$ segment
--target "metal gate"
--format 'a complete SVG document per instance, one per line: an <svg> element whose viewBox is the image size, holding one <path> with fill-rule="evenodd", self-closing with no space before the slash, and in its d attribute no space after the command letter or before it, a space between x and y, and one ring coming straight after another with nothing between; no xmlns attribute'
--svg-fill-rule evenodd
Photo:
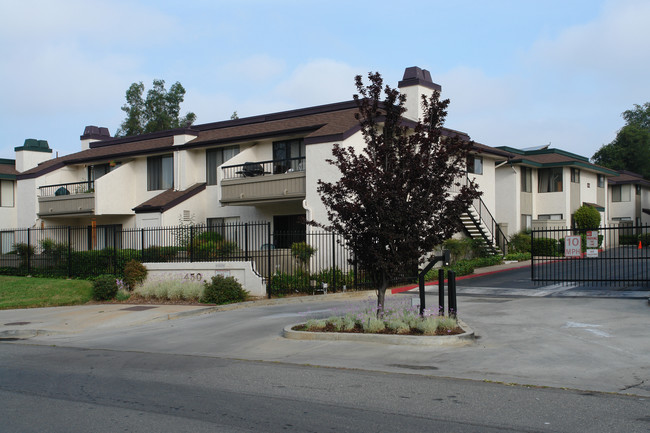
<svg viewBox="0 0 650 433"><path fill-rule="evenodd" d="M600 228L596 230L589 230L570 228L554 228L536 229L531 232L531 279L536 282L549 283L580 283L586 285L650 286L650 226L639 226L624 223Z"/></svg>

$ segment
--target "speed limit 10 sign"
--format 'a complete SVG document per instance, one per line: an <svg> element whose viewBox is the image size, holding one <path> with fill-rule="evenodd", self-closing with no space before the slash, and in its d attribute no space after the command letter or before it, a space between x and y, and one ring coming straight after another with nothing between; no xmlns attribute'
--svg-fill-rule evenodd
<svg viewBox="0 0 650 433"><path fill-rule="evenodd" d="M581 237L579 236L566 236L565 239L565 247L564 249L565 257L581 257L582 252Z"/></svg>

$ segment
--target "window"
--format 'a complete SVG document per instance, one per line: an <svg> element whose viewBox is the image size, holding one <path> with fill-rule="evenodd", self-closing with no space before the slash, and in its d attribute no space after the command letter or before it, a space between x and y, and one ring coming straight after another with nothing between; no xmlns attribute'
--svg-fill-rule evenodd
<svg viewBox="0 0 650 433"><path fill-rule="evenodd" d="M597 186L600 188L604 188L605 184L605 177L606 176L598 174L600 175L597 175Z"/></svg>
<svg viewBox="0 0 650 433"><path fill-rule="evenodd" d="M478 156L470 155L467 159L467 171L468 173L479 174L483 174L483 161L482 157Z"/></svg>
<svg viewBox="0 0 650 433"><path fill-rule="evenodd" d="M232 241L239 241L238 238L239 226L238 224L240 221L239 217L228 217L224 218L207 218L207 224L209 231L218 233L225 239Z"/></svg>
<svg viewBox="0 0 650 433"><path fill-rule="evenodd" d="M563 218L563 214L539 214L538 217L539 220L562 220Z"/></svg>
<svg viewBox="0 0 650 433"><path fill-rule="evenodd" d="M14 198L14 188L15 182L12 180L0 180L0 207L15 207Z"/></svg>
<svg viewBox="0 0 650 433"><path fill-rule="evenodd" d="M206 180L208 185L217 185L217 168L224 163L239 153L239 146L230 146L214 149L210 149L206 151Z"/></svg>
<svg viewBox="0 0 650 433"><path fill-rule="evenodd" d="M562 167L557 167L555 168L547 168L538 170L538 192L542 193L549 192L559 192L563 191L563 182Z"/></svg>
<svg viewBox="0 0 650 433"><path fill-rule="evenodd" d="M580 183L580 170L575 168L571 168L571 182L574 183Z"/></svg>
<svg viewBox="0 0 650 433"><path fill-rule="evenodd" d="M294 140L289 140L273 142L273 173L276 174L284 173L292 171L304 171L305 144L302 139L292 139Z"/></svg>
<svg viewBox="0 0 650 433"><path fill-rule="evenodd" d="M114 170L120 166L122 162L116 162L109 164L110 163L92 165L88 167L88 181L94 181L100 178L106 174Z"/></svg>
<svg viewBox="0 0 650 433"><path fill-rule="evenodd" d="M530 230L532 227L532 215L525 214L521 214L521 230Z"/></svg>
<svg viewBox="0 0 650 433"><path fill-rule="evenodd" d="M630 185L614 185L611 187L612 195L612 202L626 202L630 201Z"/></svg>
<svg viewBox="0 0 650 433"><path fill-rule="evenodd" d="M156 156L147 158L147 190L149 191L170 189L174 187L173 177L173 155L169 154L169 155Z"/></svg>
<svg viewBox="0 0 650 433"><path fill-rule="evenodd" d="M273 216L273 243L276 248L290 248L294 242L306 242L306 233L305 214L301 214L297 215Z"/></svg>
<svg viewBox="0 0 650 433"><path fill-rule="evenodd" d="M521 188L522 192L532 192L532 168L528 167L521 167Z"/></svg>

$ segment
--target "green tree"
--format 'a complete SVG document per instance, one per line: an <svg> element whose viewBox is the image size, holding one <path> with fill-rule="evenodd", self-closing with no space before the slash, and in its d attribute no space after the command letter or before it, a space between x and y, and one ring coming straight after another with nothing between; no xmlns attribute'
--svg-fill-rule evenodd
<svg viewBox="0 0 650 433"><path fill-rule="evenodd" d="M579 208L578 208L574 214L574 219L577 229L596 229L600 226L601 217L599 211L593 207L588 205L583 205Z"/></svg>
<svg viewBox="0 0 650 433"><path fill-rule="evenodd" d="M185 90L179 82L174 83L167 92L165 88L165 81L156 79L153 83L153 87L148 90L146 99L143 99L144 86L142 82L132 84L126 92L126 104L120 108L128 115L116 133L117 137L130 136L177 128L190 125L196 120L196 115L189 111L185 116L180 117L180 105L184 100Z"/></svg>
<svg viewBox="0 0 650 433"><path fill-rule="evenodd" d="M438 92L422 100L424 119L409 127L402 117L406 97L388 86L383 89L383 81L379 73L369 73L370 84L365 87L361 75L355 78L358 94L354 95L359 111L357 115L366 146L359 154L351 147L344 148L335 143L332 151L333 158L327 161L339 169L341 176L337 182L319 182L318 191L327 209L329 224L320 226L340 232L351 247L361 268L368 272L377 288L379 313L383 310L386 289L393 278L411 268L413 264L430 255L435 248L459 230L460 215L465 211L472 200L481 195L473 181L461 186L457 179L465 176L465 162L473 144L458 134L444 136L442 127L450 100L440 100ZM452 196L448 191L455 183L460 192Z"/></svg>
<svg viewBox="0 0 650 433"><path fill-rule="evenodd" d="M627 124L619 130L614 140L610 143L602 146L592 157L593 162L616 170L626 170L642 174L646 179L650 179L650 167L647 163L650 159L650 101L642 105L635 104L634 110L627 110L621 114Z"/></svg>

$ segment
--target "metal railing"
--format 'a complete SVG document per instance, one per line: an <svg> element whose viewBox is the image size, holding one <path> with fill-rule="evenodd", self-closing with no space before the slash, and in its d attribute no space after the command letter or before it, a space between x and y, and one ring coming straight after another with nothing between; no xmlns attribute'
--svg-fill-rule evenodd
<svg viewBox="0 0 650 433"><path fill-rule="evenodd" d="M47 185L39 187L39 197L46 197L63 196L80 194L93 193L94 191L94 181L85 181L81 182L65 183L61 184Z"/></svg>
<svg viewBox="0 0 650 433"><path fill-rule="evenodd" d="M469 211L468 214L477 226L483 225L489 232L485 233L479 228L486 241L489 245L498 247L503 255L507 254L508 250L508 241L507 237L481 198L480 197L473 199L472 207L478 216L478 221L476 221ZM469 184L470 180L468 176L464 176L457 179L450 190L453 193L458 193L462 187Z"/></svg>
<svg viewBox="0 0 650 433"><path fill-rule="evenodd" d="M254 162L246 162L242 164L232 165L222 167L223 173L223 180L246 178L295 172L301 172L305 171L305 157L294 158Z"/></svg>
<svg viewBox="0 0 650 433"><path fill-rule="evenodd" d="M531 279L536 282L575 283L621 286L642 286L646 287L650 285L650 226L633 226L624 224L605 226L592 230L569 228L544 228L531 230L531 254L532 258ZM570 250L564 249L568 242Z"/></svg>

